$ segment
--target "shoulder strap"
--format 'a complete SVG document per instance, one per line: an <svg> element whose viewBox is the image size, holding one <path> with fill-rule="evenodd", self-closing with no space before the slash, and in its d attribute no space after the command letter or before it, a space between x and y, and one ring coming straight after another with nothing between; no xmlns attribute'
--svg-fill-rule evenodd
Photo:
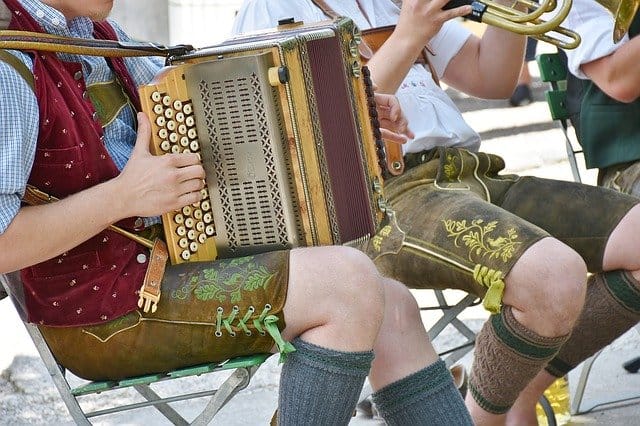
<svg viewBox="0 0 640 426"><path fill-rule="evenodd" d="M311 0L318 8L322 10L325 15L331 19L335 19L339 16L332 8L328 6L324 0Z"/></svg>
<svg viewBox="0 0 640 426"><path fill-rule="evenodd" d="M35 94L35 84L34 77L30 69L22 61L12 54L4 50L0 50L0 60L6 63L15 69L18 73L27 83Z"/></svg>
<svg viewBox="0 0 640 426"><path fill-rule="evenodd" d="M0 49L31 50L37 51L58 52L73 54L109 57L154 56L161 56L165 57L182 55L195 49L189 45L164 46L151 43L88 39L72 37L66 37L43 33L24 31L0 30Z"/></svg>

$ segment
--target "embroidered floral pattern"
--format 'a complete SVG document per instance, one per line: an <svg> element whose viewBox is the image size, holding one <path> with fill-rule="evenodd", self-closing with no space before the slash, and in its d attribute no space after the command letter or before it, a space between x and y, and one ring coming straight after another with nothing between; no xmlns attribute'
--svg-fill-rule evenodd
<svg viewBox="0 0 640 426"><path fill-rule="evenodd" d="M498 221L492 221L485 224L483 219L477 219L468 224L466 220L459 221L451 220L443 220L444 225L449 237L453 238L456 246L459 247L462 241L469 250L468 258L473 261L472 257L489 257L489 259L500 259L505 263L513 256L514 252L522 243L518 241L518 236L514 228L509 229L506 236L499 236L495 238L490 235L497 225Z"/></svg>
<svg viewBox="0 0 640 426"><path fill-rule="evenodd" d="M221 261L217 263L215 268L203 269L188 277L186 283L171 293L171 298L185 300L192 295L198 300L204 301L215 300L222 302L230 301L232 303L238 303L242 298L242 292L252 292L261 288L266 289L276 274L263 265L257 265L252 256Z"/></svg>
<svg viewBox="0 0 640 426"><path fill-rule="evenodd" d="M458 180L459 172L459 168L457 164L456 165L456 160L458 160L457 156L450 153L446 154L446 162L443 167L444 173L448 181L454 181Z"/></svg>

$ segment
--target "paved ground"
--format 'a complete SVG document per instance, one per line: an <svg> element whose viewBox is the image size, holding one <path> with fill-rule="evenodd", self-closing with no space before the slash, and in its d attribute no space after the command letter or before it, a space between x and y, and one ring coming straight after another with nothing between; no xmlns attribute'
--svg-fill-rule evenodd
<svg viewBox="0 0 640 426"><path fill-rule="evenodd" d="M571 174L564 149L562 133L550 120L543 93L545 87L538 81L534 86L535 103L525 107L511 109L505 101L482 101L466 98L452 93L471 125L480 132L484 140L483 150L500 154L506 159L508 171L571 180ZM3 322L0 362L0 425L47 424L55 425L72 423L32 344L9 302L5 300L0 303L0 316ZM640 336L635 328L605 350L595 363L582 407L588 408L601 402L640 395L640 375L627 374L621 367L621 363L640 354ZM221 411L214 424L235 426L267 424L276 404L278 368L273 358L260 368L250 386ZM572 418L571 424L626 425L640 425L640 405L635 401L613 407L609 406ZM149 408L132 414L101 418L95 424L108 425L166 424L162 418ZM466 309L461 316L471 329L478 330L486 315L480 307ZM435 341L436 348L444 350L461 339L453 329L447 329ZM179 412L192 417L203 402L177 404ZM166 390L197 387L192 379L165 386ZM359 416L351 422L355 425L377 425L380 421ZM95 409L104 407L104 400L93 396L85 403ZM221 382L215 374L200 380L198 385L207 386ZM414 292L422 305L430 304L430 292ZM112 400L133 400L133 394L127 392L108 398ZM424 314L425 324L431 324L438 318L434 312ZM594 183L594 173L585 173L585 182ZM570 376L570 383L573 389L577 382L577 373ZM460 361L469 366L470 354ZM458 297L454 291L448 294Z"/></svg>

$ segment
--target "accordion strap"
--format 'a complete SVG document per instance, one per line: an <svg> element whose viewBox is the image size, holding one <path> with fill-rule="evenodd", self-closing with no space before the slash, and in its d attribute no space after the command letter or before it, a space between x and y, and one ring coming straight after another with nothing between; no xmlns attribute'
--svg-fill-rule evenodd
<svg viewBox="0 0 640 426"><path fill-rule="evenodd" d="M184 54L194 49L191 45L164 46L148 42L128 42L67 37L28 31L0 30L0 49L31 50L95 56L112 57L155 56L169 57Z"/></svg>

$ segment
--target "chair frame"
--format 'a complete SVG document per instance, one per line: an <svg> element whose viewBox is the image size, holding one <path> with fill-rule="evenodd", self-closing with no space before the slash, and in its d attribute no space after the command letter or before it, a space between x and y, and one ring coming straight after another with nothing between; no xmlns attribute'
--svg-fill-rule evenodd
<svg viewBox="0 0 640 426"><path fill-rule="evenodd" d="M21 282L17 273L0 274L0 288L4 288L18 311L28 332L42 360L74 422L79 425L91 425L90 418L153 406L157 410L174 425L207 425L226 403L230 401L238 392L247 387L251 379L259 367L271 354L262 354L236 358L220 363L213 363L180 369L164 374L155 374L129 378L117 381L93 381L74 388L69 383L66 369L57 362L37 326L24 321L24 311L11 293L12 288L11 283ZM218 388L197 392L182 393L168 397L162 397L152 388L153 384L175 379L222 371L225 370L234 370ZM80 397L133 387L146 401L117 406L87 413L80 404ZM189 422L168 404L175 402L204 397L210 397L209 401L193 421Z"/></svg>
<svg viewBox="0 0 640 426"><path fill-rule="evenodd" d="M550 84L551 88L545 92L545 97L553 120L558 122L561 129L564 135L566 152L573 176L575 182L582 182L576 158L576 154L581 154L583 149L576 147L580 144L569 135L569 120L570 114L567 108L566 97L567 99L566 91L567 67L561 59L560 53L556 53L537 54L536 60L540 73L541 80Z"/></svg>

